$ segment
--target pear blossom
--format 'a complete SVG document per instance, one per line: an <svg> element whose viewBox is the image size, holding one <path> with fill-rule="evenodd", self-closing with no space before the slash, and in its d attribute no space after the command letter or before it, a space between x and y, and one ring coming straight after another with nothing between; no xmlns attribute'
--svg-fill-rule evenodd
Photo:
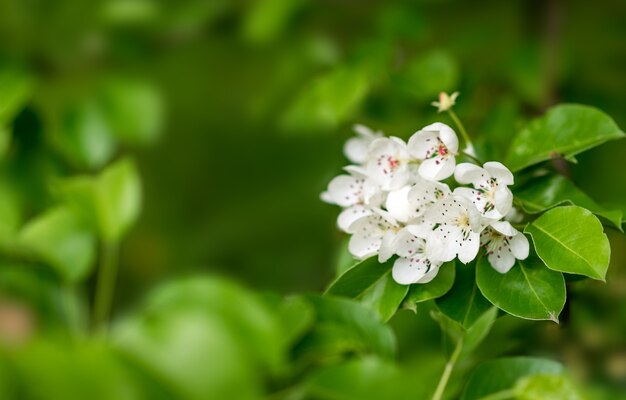
<svg viewBox="0 0 626 400"><path fill-rule="evenodd" d="M508 221L498 221L493 223L484 230L481 235L481 245L485 247L486 254L491 265L495 270L503 274L508 272L514 265L516 259L522 260L527 258L529 254L529 242L523 233L519 232Z"/></svg>
<svg viewBox="0 0 626 400"><path fill-rule="evenodd" d="M449 177L454 173L456 162L455 157L458 151L459 142L454 130L447 125L438 122L429 125L417 132L409 139L408 146L408 151L411 156L421 161L418 171L420 176L425 179L437 181L445 179Z"/></svg>
<svg viewBox="0 0 626 400"><path fill-rule="evenodd" d="M329 183L327 191L321 194L322 200L328 203L339 205L345 209L340 213L337 221L339 228L345 232L349 232L350 226L354 221L365 216L372 214L371 208L380 206L385 196L367 178L363 172L356 168L352 168L346 167L347 170L353 174L349 175L340 175L336 177Z"/></svg>
<svg viewBox="0 0 626 400"><path fill-rule="evenodd" d="M433 259L444 262L451 261L457 256L461 262L467 263L473 260L478 253L480 242L480 233L484 227L484 220L474 205L463 197L452 194L431 206L424 215L424 219L432 223L437 224L427 241L428 253L432 255Z"/></svg>
<svg viewBox="0 0 626 400"><path fill-rule="evenodd" d="M463 163L458 165L454 173L456 181L462 184L472 184L474 189L462 187L455 189L454 193L464 196L473 202L476 206L486 218L499 219L505 216L511 210L513 197L512 193L508 186L514 184L514 179L512 173L502 164L498 162L487 162L481 167L468 163Z"/></svg>
<svg viewBox="0 0 626 400"><path fill-rule="evenodd" d="M397 283L405 285L419 283L426 283L432 280L437 274L442 262L431 260L427 252L426 241L424 237L416 236L406 228L398 232L394 239L394 244L395 252L399 257L394 263L392 270L392 277Z"/></svg>
<svg viewBox="0 0 626 400"><path fill-rule="evenodd" d="M399 189L408 183L411 178L411 170L409 164L411 160L406 143L402 140L396 137L380 138L375 140L370 144L368 156L367 171L368 176L372 181L380 186L383 191L395 190Z"/></svg>
<svg viewBox="0 0 626 400"><path fill-rule="evenodd" d="M369 144L376 139L383 137L383 133L380 130L375 132L368 127L360 124L357 124L352 127L357 136L347 140L343 148L344 154L352 163L358 164L362 164L367 161Z"/></svg>
<svg viewBox="0 0 626 400"><path fill-rule="evenodd" d="M450 109L454 106L456 102L456 98L459 96L460 92L454 92L450 95L444 92L439 92L439 101L432 102L431 105L438 108L438 112L448 111Z"/></svg>
<svg viewBox="0 0 626 400"><path fill-rule="evenodd" d="M356 258L362 260L370 257L379 254L379 260L384 261L393 255L392 244L395 236L399 229L397 222L387 213L383 210L379 209L373 209L374 212L353 222L349 229L352 234L348 246L350 253ZM383 247L383 240L386 242Z"/></svg>

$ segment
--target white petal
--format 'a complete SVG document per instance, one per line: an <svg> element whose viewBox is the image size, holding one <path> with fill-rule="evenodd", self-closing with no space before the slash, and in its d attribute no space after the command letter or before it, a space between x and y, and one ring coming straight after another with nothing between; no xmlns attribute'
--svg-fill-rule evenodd
<svg viewBox="0 0 626 400"><path fill-rule="evenodd" d="M349 233L354 232L350 230L351 226L358 220L372 214L371 210L361 205L356 205L351 207L347 208L340 213L337 219L337 224L339 228L343 231Z"/></svg>
<svg viewBox="0 0 626 400"><path fill-rule="evenodd" d="M369 160L367 164L367 173L370 179L384 190L391 190L398 189L406 184L410 176L407 164L408 156L406 148L401 141L388 138L378 138L370 145Z"/></svg>
<svg viewBox="0 0 626 400"><path fill-rule="evenodd" d="M416 256L411 258L399 258L396 260L392 269L392 277L397 283L407 285L412 284L417 282L425 276L429 270L424 257L417 258Z"/></svg>
<svg viewBox="0 0 626 400"><path fill-rule="evenodd" d="M494 230L505 236L513 236L519 233L508 221L495 221L497 222L492 222L490 225Z"/></svg>
<svg viewBox="0 0 626 400"><path fill-rule="evenodd" d="M354 163L360 164L364 163L367 159L368 153L368 149L370 142L369 140L365 140L360 137L354 137L347 140L344 145L343 150L344 154L348 160Z"/></svg>
<svg viewBox="0 0 626 400"><path fill-rule="evenodd" d="M382 238L378 258L379 262L383 263L389 259L395 254L396 248L395 246L396 242L395 237L396 239L396 234L392 231L387 231Z"/></svg>
<svg viewBox="0 0 626 400"><path fill-rule="evenodd" d="M462 184L473 184L477 182L481 182L485 181L489 178L486 171L482 168L473 164L469 163L462 163L457 165L454 174L455 180Z"/></svg>
<svg viewBox="0 0 626 400"><path fill-rule="evenodd" d="M437 228L427 240L426 243L425 253L429 259L444 262L451 261L457 256L462 238L461 232L457 229L446 228L445 230L441 227Z"/></svg>
<svg viewBox="0 0 626 400"><path fill-rule="evenodd" d="M429 282L433 280L437 275L440 269L441 263L439 263L431 262L431 268L429 272L428 272L417 282L416 283L420 284L424 284Z"/></svg>
<svg viewBox="0 0 626 400"><path fill-rule="evenodd" d="M459 249L458 256L460 261L466 264L476 258L480 245L480 234L473 232L469 234L467 239L462 241Z"/></svg>
<svg viewBox="0 0 626 400"><path fill-rule="evenodd" d="M408 199L408 193L412 188L409 186L404 186L403 188L393 191L389 192L387 197L386 204L386 209L397 221L404 222L408 221L411 217L412 213Z"/></svg>
<svg viewBox="0 0 626 400"><path fill-rule="evenodd" d="M407 229L402 229L398 234L395 239L394 248L395 246L395 253L401 257L405 257L409 258L424 253L425 242L424 239L415 236L410 233Z"/></svg>
<svg viewBox="0 0 626 400"><path fill-rule="evenodd" d="M506 185L513 185L514 181L514 177L510 170L499 162L493 162L487 162L483 166L488 173L493 177L497 179L498 183Z"/></svg>
<svg viewBox="0 0 626 400"><path fill-rule="evenodd" d="M513 236L509 243L510 248L513 256L518 259L523 260L527 258L529 254L529 241L523 233L518 233L517 235Z"/></svg>
<svg viewBox="0 0 626 400"><path fill-rule="evenodd" d="M508 272L515 264L515 258L512 254L507 251L502 252L495 252L489 255L488 259L492 267L497 271L503 274Z"/></svg>
<svg viewBox="0 0 626 400"><path fill-rule="evenodd" d="M428 153L429 155L438 145L438 132L427 132L422 130L417 132L412 135L408 142L408 150L412 157L422 160L426 158Z"/></svg>
<svg viewBox="0 0 626 400"><path fill-rule="evenodd" d="M343 167L343 170L349 173L349 174L358 178L367 178L367 170L363 166L353 165L350 165Z"/></svg>
<svg viewBox="0 0 626 400"><path fill-rule="evenodd" d="M320 194L320 199L324 202L331 204L335 204L334 200L328 191L325 191Z"/></svg>
<svg viewBox="0 0 626 400"><path fill-rule="evenodd" d="M380 248L382 240L382 236L380 232L366 229L360 225L362 221L368 220L368 218L364 218L355 222L350 228L355 232L350 239L348 248L350 253L356 258L362 260L377 254Z"/></svg>
<svg viewBox="0 0 626 400"><path fill-rule="evenodd" d="M500 185L496 190L494 198L495 202L495 210L497 210L500 215L499 218L503 217L508 214L512 207L513 195L510 189L503 185Z"/></svg>
<svg viewBox="0 0 626 400"><path fill-rule="evenodd" d="M452 153L456 153L458 150L458 144L459 144L457 136L453 129L447 125L439 122L437 122L427 126L422 129L424 131L437 131L440 139Z"/></svg>
<svg viewBox="0 0 626 400"><path fill-rule="evenodd" d="M331 180L328 186L328 191L329 195L337 205L344 207L352 206L361 202L363 185L363 180L347 175L340 175Z"/></svg>
<svg viewBox="0 0 626 400"><path fill-rule="evenodd" d="M410 234L416 237L424 239L428 239L433 231L433 224L424 222L417 224L408 224L405 228Z"/></svg>
<svg viewBox="0 0 626 400"><path fill-rule="evenodd" d="M423 161L419 168L419 175L425 179L437 181L445 179L451 176L454 172L456 163L455 158L450 156L442 157L437 156Z"/></svg>

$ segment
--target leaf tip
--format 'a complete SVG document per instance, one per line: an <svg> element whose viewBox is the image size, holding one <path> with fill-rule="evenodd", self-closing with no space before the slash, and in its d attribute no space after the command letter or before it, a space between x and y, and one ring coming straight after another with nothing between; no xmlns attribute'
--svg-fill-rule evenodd
<svg viewBox="0 0 626 400"><path fill-rule="evenodd" d="M551 312L550 314L549 312L549 320L550 320L556 323L556 324L560 324L560 322L557 315L555 313Z"/></svg>

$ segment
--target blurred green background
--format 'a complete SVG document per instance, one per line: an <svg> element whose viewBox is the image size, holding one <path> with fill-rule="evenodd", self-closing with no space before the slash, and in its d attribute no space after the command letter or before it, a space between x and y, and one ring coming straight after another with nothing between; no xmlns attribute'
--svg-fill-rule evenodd
<svg viewBox="0 0 626 400"><path fill-rule="evenodd" d="M139 302L149 289L174 278L199 273L223 274L256 290L286 294L322 291L334 275L336 261L344 239L334 225L338 209L320 202L319 193L346 162L341 150L356 121L404 139L435 119L450 123L430 105L440 91L461 91L457 111L484 153L496 158L524 123L557 102L578 102L598 107L614 117L620 127L626 127L626 2L569 0L506 1L244 0L173 1L127 0L89 1L0 0L0 109L4 196L19 198L22 205L19 213L4 212L8 232L55 203L54 183L60 178L98 171L117 155L130 154L136 160L143 184L143 213L122 244L114 315L122 315ZM583 381L598 383L615 395L626 388L626 245L624 237L611 233L613 255L607 282L571 282L570 299L561 325L508 320L502 324L494 345L481 353L546 355L560 360ZM583 155L566 171L598 201L626 210L626 142L609 143ZM435 347L440 343L434 325L425 314L400 313L391 323L399 339L400 360L408 365L418 364L426 346ZM117 116L113 131L102 123L100 112ZM5 89L18 94L3 99Z"/></svg>

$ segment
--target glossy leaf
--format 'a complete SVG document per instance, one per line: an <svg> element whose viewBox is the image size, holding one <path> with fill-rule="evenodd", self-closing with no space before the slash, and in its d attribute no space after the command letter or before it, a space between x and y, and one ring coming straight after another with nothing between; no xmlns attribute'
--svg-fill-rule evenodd
<svg viewBox="0 0 626 400"><path fill-rule="evenodd" d="M613 210L607 209L597 203L585 193L574 185L569 179L559 175L548 175L534 180L515 191L515 197L525 211L532 214L541 212L562 204L571 204L586 208L593 213L606 219L612 223L617 229L621 230L622 216L622 210Z"/></svg>
<svg viewBox="0 0 626 400"><path fill-rule="evenodd" d="M462 400L478 400L493 394L507 390L512 389L518 380L524 377L541 374L561 374L564 368L559 363L549 360L537 358L525 357L512 357L487 361L479 365L472 373L466 385L462 396Z"/></svg>
<svg viewBox="0 0 626 400"><path fill-rule="evenodd" d="M536 320L552 320L558 323L558 317L564 306L566 295L564 279L561 273L546 268L542 261L534 255L525 260L518 260L513 268L505 274L498 273L490 264L486 257L480 257L477 267L477 283L482 293L490 302L509 314L522 318Z"/></svg>
<svg viewBox="0 0 626 400"><path fill-rule="evenodd" d="M359 262L358 262L339 276L329 287L325 294L343 296L354 298L361 296L379 282L391 269L393 265L392 261L380 264L375 256Z"/></svg>
<svg viewBox="0 0 626 400"><path fill-rule="evenodd" d="M396 312L406 296L409 290L409 285L401 285L394 281L390 273L387 273L384 277L375 284L371 289L364 293L361 299L362 304L376 312L381 317L383 321L388 321Z"/></svg>
<svg viewBox="0 0 626 400"><path fill-rule="evenodd" d="M456 276L454 284L450 290L444 296L437 299L436 303L439 310L451 319L460 323L463 328L468 329L490 308L490 304L483 296L477 287L475 281L475 266L473 263L469 265L465 265L460 262L456 264Z"/></svg>
<svg viewBox="0 0 626 400"><path fill-rule="evenodd" d="M409 292L404 302L404 307L416 311L417 304L426 301L438 298L446 294L452 287L454 283L456 270L454 260L441 266L438 274L432 281L424 284L415 284L410 286Z"/></svg>
<svg viewBox="0 0 626 400"><path fill-rule="evenodd" d="M552 208L526 227L525 232L531 235L538 255L545 263L552 270L587 276L594 279L604 280L609 265L610 253L610 244L599 220L589 211L583 208L574 206Z"/></svg>
<svg viewBox="0 0 626 400"><path fill-rule="evenodd" d="M592 107L575 104L562 104L552 108L543 116L532 120L515 138L512 144L505 164L513 171L518 171L524 168L555 157L560 156L570 159L577 154L610 140L622 138L624 134L615 123L613 119L601 111Z"/></svg>
<svg viewBox="0 0 626 400"><path fill-rule="evenodd" d="M71 205L75 207L81 215L93 224L107 241L114 241L119 240L135 221L139 215L141 207L141 187L139 175L134 164L130 160L124 159L108 167L98 176L92 177L78 177L65 182L62 189Z"/></svg>
<svg viewBox="0 0 626 400"><path fill-rule="evenodd" d="M58 207L47 212L29 222L20 232L19 241L22 245L38 254L46 261L51 264L66 281L75 282L86 277L94 266L96 241L94 235L74 211L66 207Z"/></svg>

